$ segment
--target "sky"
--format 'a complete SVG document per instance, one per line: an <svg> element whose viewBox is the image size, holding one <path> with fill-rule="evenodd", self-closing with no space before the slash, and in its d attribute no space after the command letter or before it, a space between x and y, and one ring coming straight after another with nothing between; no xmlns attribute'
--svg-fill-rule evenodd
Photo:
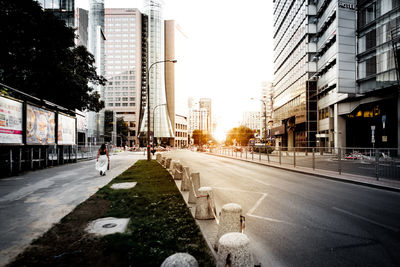
<svg viewBox="0 0 400 267"><path fill-rule="evenodd" d="M244 111L259 111L261 102L250 98L260 98L262 81L272 81L273 77L273 45L272 33L273 1L268 0L165 0L164 19L173 19L182 29L186 36L176 39L176 49L175 80L176 114L185 113L188 97L212 99L212 113L219 123L217 131L221 134L234 127L239 126ZM105 8L137 8L143 12L143 0L105 0ZM88 9L88 0L76 0L76 6Z"/></svg>

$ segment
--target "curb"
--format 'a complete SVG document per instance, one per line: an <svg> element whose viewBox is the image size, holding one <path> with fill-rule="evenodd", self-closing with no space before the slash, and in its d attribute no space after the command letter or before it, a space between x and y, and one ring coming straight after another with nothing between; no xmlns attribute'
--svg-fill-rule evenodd
<svg viewBox="0 0 400 267"><path fill-rule="evenodd" d="M288 168L286 167L273 165L266 163L248 160L248 159L237 158L228 156L215 154L208 152L206 152L206 154L230 159L238 160L251 163L255 163L256 164L283 170L299 173L310 175L321 178L342 182L353 184L360 185L373 188L385 190L395 192L400 192L400 187L393 187L389 186L381 185L365 182L342 178L335 177L323 174L306 171L304 170Z"/></svg>

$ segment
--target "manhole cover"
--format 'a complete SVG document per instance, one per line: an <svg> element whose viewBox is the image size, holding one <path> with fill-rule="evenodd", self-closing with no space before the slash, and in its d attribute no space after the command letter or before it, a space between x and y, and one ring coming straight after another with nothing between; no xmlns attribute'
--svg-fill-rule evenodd
<svg viewBox="0 0 400 267"><path fill-rule="evenodd" d="M117 226L117 224L113 223L109 223L105 224L101 227L106 228L113 228Z"/></svg>

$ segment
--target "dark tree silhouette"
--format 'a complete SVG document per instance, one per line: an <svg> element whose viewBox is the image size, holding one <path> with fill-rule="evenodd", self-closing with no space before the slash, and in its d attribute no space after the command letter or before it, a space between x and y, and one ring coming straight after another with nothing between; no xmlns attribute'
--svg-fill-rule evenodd
<svg viewBox="0 0 400 267"><path fill-rule="evenodd" d="M0 0L0 82L37 97L45 99L71 109L87 109L98 111L105 106L99 99L99 94L95 92L93 88L89 86L89 82L94 85L100 84L104 85L106 81L104 77L97 75L94 65L94 57L82 46L74 47L74 29L67 27L64 22L50 12L43 10L37 2L32 0Z"/></svg>

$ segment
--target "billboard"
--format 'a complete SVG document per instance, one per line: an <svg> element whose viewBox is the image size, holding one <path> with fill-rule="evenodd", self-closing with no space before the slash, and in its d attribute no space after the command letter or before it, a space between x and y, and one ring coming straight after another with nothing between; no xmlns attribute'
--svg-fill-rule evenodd
<svg viewBox="0 0 400 267"><path fill-rule="evenodd" d="M8 98L0 97L0 144L23 144L22 129L22 117L23 103L9 99Z"/></svg>
<svg viewBox="0 0 400 267"><path fill-rule="evenodd" d="M76 131L75 118L74 118L60 114L58 114L58 144L61 145L71 145L75 144L75 135Z"/></svg>
<svg viewBox="0 0 400 267"><path fill-rule="evenodd" d="M51 144L55 144L55 113L47 110L30 105L27 105L26 128L26 140L27 144L39 144L44 145Z"/></svg>

